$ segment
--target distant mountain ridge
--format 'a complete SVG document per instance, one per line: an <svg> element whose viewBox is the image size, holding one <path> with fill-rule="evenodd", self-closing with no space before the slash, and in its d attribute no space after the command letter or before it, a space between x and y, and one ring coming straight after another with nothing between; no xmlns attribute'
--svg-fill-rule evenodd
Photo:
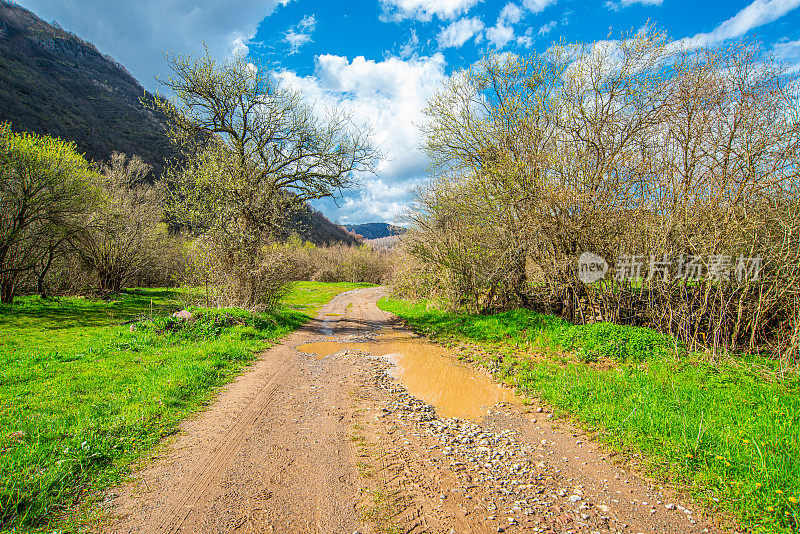
<svg viewBox="0 0 800 534"><path fill-rule="evenodd" d="M401 227L382 222L374 222L370 223L350 225L343 225L346 230L359 235L366 239L374 239L398 235L401 235L407 232L406 228Z"/></svg>
<svg viewBox="0 0 800 534"><path fill-rule="evenodd" d="M27 131L75 142L79 151L93 161L107 161L114 151L131 155L136 154L153 167L153 179L159 179L167 162L176 155L166 135L163 118L142 105L140 98L153 98L123 66L110 57L100 53L94 45L57 26L43 21L26 9L6 0L0 0L0 122L10 122L14 131ZM319 245L338 243L355 244L359 239L308 206L293 218L297 231L302 238Z"/></svg>

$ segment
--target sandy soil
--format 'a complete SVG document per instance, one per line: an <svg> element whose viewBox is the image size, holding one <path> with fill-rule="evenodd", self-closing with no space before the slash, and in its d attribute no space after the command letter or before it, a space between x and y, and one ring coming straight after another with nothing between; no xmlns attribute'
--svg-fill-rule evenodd
<svg viewBox="0 0 800 534"><path fill-rule="evenodd" d="M720 531L690 505L612 461L608 453L565 423L553 421L545 406L502 403L479 421L437 418L433 408L409 395L388 373L388 362L351 347L322 357L297 350L297 346L326 339L353 341L370 340L387 329L404 334L400 321L375 307L384 290L376 288L342 293L322 309L318 318L264 354L248 371L222 390L217 401L201 414L183 424L181 431L127 486L108 492L106 532L122 533L229 532L321 533L438 532L563 532L686 533Z"/></svg>

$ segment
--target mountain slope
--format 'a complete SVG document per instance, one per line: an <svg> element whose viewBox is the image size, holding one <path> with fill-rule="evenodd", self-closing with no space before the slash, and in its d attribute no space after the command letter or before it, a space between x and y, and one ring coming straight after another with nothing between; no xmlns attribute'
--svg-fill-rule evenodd
<svg viewBox="0 0 800 534"><path fill-rule="evenodd" d="M154 168L155 177L161 175L166 157L171 157L173 153L159 117L142 106L139 97L150 96L126 70L109 57L102 54L91 44L56 26L46 23L27 10L15 4L0 0L0 121L11 121L14 131L27 131L59 137L76 143L80 152L95 161L107 160L113 151L139 155Z"/></svg>
<svg viewBox="0 0 800 534"><path fill-rule="evenodd" d="M110 57L102 54L91 44L53 24L48 24L29 11L6 0L0 0L0 122L11 122L13 130L34 132L75 142L79 150L92 160L105 162L114 151L138 155L154 168L153 178L157 179L162 174L166 160L174 157L175 153L168 140L161 117L141 105L140 97L152 98L123 66ZM305 239L319 245L335 243L355 244L359 239L308 207L295 217L296 231Z"/></svg>
<svg viewBox="0 0 800 534"><path fill-rule="evenodd" d="M355 245L360 243L361 239L341 226L333 223L320 212L311 209L307 204L304 209L294 217L292 224L301 238L317 245L331 245L339 243L347 245Z"/></svg>
<svg viewBox="0 0 800 534"><path fill-rule="evenodd" d="M405 228L381 222L374 222L372 223L368 223L352 225L343 225L345 229L356 234L360 235L366 239L374 239L404 234L407 230Z"/></svg>

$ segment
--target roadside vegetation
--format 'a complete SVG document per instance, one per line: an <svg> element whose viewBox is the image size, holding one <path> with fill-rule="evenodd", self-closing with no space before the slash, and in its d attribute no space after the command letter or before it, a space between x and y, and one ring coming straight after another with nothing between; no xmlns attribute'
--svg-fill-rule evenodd
<svg viewBox="0 0 800 534"><path fill-rule="evenodd" d="M162 439L176 431L180 421L213 398L216 391L255 359L255 355L314 316L319 307L341 291L364 287L362 283L295 283L277 309L262 313L233 308L207 308L190 304L203 297L196 291L165 289L130 289L103 299L65 297L52 300L28 295L15 300L14 306L0 305L0 368L2 372L0 386L0 527L46 526L49 521L66 513L83 498L101 496L97 491L122 481L133 464ZM195 318L185 321L171 317L172 312L187 308Z"/></svg>
<svg viewBox="0 0 800 534"><path fill-rule="evenodd" d="M393 297L381 304L426 335L479 347L471 355L523 392L535 395L591 428L614 447L634 454L651 472L686 489L711 508L727 511L746 527L765 532L796 532L800 524L800 419L800 240L800 101L796 76L752 41L711 48L686 48L651 29L610 41L553 45L544 55L492 56L453 77L428 103L424 132L432 179L418 189L408 216L410 226L392 277ZM585 254L596 263L586 271Z"/></svg>
<svg viewBox="0 0 800 534"><path fill-rule="evenodd" d="M690 494L710 510L721 510L756 532L793 532L800 513L800 420L800 378L794 373L784 374L778 362L764 357L732 358L712 363L704 353L688 353L672 338L649 329L603 323L576 325L554 316L521 309L486 315L441 310L426 303L383 298L378 306L405 319L414 330L447 345L461 347L464 357L491 370L497 378L525 395L536 396L554 407L557 412L583 424L601 440L655 477Z"/></svg>
<svg viewBox="0 0 800 534"><path fill-rule="evenodd" d="M544 54L520 57L492 56L455 77L429 102L425 130L432 180L419 189L409 216L411 228L405 239L409 256L397 277L397 289L404 295L435 299L451 307L485 313L523 307L560 316L572 322L604 321L652 328L673 336L692 350L768 352L791 368L796 364L800 340L800 218L796 217L800 206L800 112L796 77L750 41L719 48L685 49L652 29L602 43L557 45ZM579 259L585 253L595 254L607 267L604 280L586 284L581 278Z"/></svg>

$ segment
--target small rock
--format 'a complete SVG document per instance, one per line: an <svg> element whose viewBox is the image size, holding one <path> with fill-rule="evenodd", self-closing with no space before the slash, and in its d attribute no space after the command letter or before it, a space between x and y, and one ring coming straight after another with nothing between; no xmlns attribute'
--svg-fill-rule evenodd
<svg viewBox="0 0 800 534"><path fill-rule="evenodd" d="M187 321L192 319L193 315L190 311L186 310L180 310L180 311L173 313L171 317L177 319L181 321Z"/></svg>
<svg viewBox="0 0 800 534"><path fill-rule="evenodd" d="M668 510L674 510L676 509L676 505L672 503L670 503L664 506Z"/></svg>
<svg viewBox="0 0 800 534"><path fill-rule="evenodd" d="M578 495L572 495L569 497L569 501L573 503L579 502L580 501L584 498Z"/></svg>

